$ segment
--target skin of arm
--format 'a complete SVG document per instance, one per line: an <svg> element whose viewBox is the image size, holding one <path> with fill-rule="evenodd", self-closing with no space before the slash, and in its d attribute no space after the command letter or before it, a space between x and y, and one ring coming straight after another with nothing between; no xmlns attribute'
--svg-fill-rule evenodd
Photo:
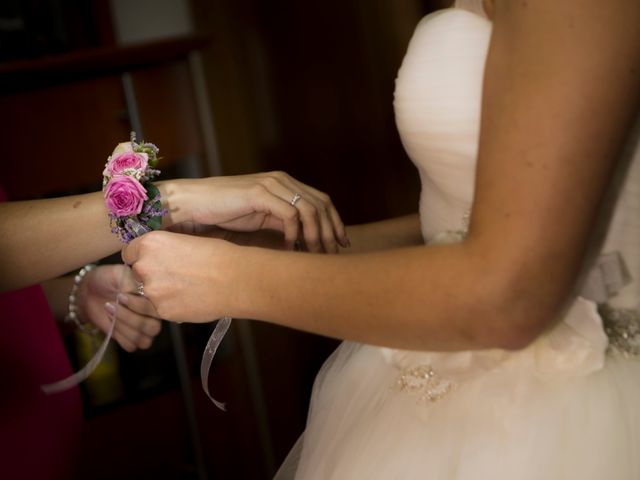
<svg viewBox="0 0 640 480"><path fill-rule="evenodd" d="M345 254L362 253L423 244L419 217L416 213L399 217L363 224L347 226L346 230L349 241L348 245L339 247L339 254ZM242 246L256 246L284 251L282 233L274 230L263 230L255 232L232 232L214 227L200 232L182 230L178 233L194 234L226 240Z"/></svg>
<svg viewBox="0 0 640 480"><path fill-rule="evenodd" d="M481 128L474 203L468 237L460 244L401 248L384 252L322 257L316 255L243 248L224 242L156 232L133 242L123 251L126 262L133 264L134 274L145 282L145 292L163 318L187 321L205 321L224 315L262 320L334 337L406 349L453 350L491 348L519 349L525 347L556 320L570 298L602 197L638 106L640 59L640 3L629 1L531 0L527 2L493 1L493 31L485 70Z"/></svg>
<svg viewBox="0 0 640 480"><path fill-rule="evenodd" d="M3 272L0 282L0 291L18 288L58 277L83 265L116 252L123 246L111 230L108 214L101 191L93 193L41 200L0 203L0 268ZM176 189L171 182L157 182L163 199L163 203L170 213L163 221L166 225L182 220L183 212L172 209L172 196L176 194Z"/></svg>
<svg viewBox="0 0 640 480"><path fill-rule="evenodd" d="M296 180L282 172L269 172L250 175L156 182L168 213L163 219L163 228L186 223L221 226L226 229L245 232L263 229L273 229L283 232L285 247L292 247L299 235L314 252L333 252L346 243L347 239L343 224L328 196ZM70 196L52 199L1 203L0 211L0 291L15 289L57 277L117 251L123 246L111 231L108 215L101 191L89 194ZM293 192L300 192L302 197L294 207L290 203Z"/></svg>
<svg viewBox="0 0 640 480"><path fill-rule="evenodd" d="M359 225L347 226L347 233L351 243L349 247L341 249L339 253L362 253L424 244L420 226L420 220L418 214L412 214L391 219Z"/></svg>

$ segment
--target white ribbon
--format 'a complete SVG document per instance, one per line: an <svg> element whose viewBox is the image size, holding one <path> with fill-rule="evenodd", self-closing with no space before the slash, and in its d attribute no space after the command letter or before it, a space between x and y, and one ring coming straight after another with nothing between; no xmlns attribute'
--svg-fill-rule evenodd
<svg viewBox="0 0 640 480"><path fill-rule="evenodd" d="M117 310L120 305L116 295L116 309L113 315L111 315L111 324L102 343L94 355L87 363L84 367L77 372L63 379L53 383L41 385L42 390L47 394L53 394L65 391L77 385L89 377L97 367L103 358L114 331L116 323ZM214 399L210 393L208 385L208 379L211 365L218 348L230 326L231 322L231 317L223 317L217 323L207 343L202 358L200 372L202 387L209 399L221 410L226 411L225 404ZM120 293L126 273L126 269L123 273L118 290Z"/></svg>
<svg viewBox="0 0 640 480"><path fill-rule="evenodd" d="M101 345L93 356L82 369L66 378L50 384L41 385L42 390L47 394L53 394L65 391L77 385L89 377L97 367L103 358L114 331L116 323L116 317L118 309L120 305L116 294L115 311L111 318L111 325ZM125 269L121 277L118 290L120 293L127 270Z"/></svg>
<svg viewBox="0 0 640 480"><path fill-rule="evenodd" d="M101 345L94 355L82 369L68 377L62 380L49 384L42 385L41 387L44 392L48 394L58 393L70 389L86 379L95 370L102 359L106 351L114 330L116 322L115 315L113 315L111 325Z"/></svg>
<svg viewBox="0 0 640 480"><path fill-rule="evenodd" d="M597 303L605 303L608 299L619 291L631 281L630 275L623 259L619 252L615 251L607 254L600 255L586 277L581 290L580 295Z"/></svg>
<svg viewBox="0 0 640 480"><path fill-rule="evenodd" d="M214 399L209 392L208 382L208 378L211 365L216 352L220 344L229 328L232 319L229 317L222 317L217 323L208 341L203 354L201 362L200 372L202 388L213 403L221 410L226 411L225 404Z"/></svg>

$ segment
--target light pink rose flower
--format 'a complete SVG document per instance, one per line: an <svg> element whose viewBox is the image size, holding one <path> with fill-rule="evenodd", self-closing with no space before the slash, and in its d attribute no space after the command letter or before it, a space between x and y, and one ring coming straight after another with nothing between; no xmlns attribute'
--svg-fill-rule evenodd
<svg viewBox="0 0 640 480"><path fill-rule="evenodd" d="M146 189L135 178L125 175L116 175L108 183L104 191L105 204L112 213L119 217L126 216L136 215L140 213L142 209L144 201L148 199Z"/></svg>
<svg viewBox="0 0 640 480"><path fill-rule="evenodd" d="M103 174L105 176L111 177L115 175L119 175L124 174L126 170L136 170L140 172L139 179L146 169L148 164L148 153L138 153L131 151L125 151L123 152L112 155L106 165Z"/></svg>
<svg viewBox="0 0 640 480"><path fill-rule="evenodd" d="M127 152L131 152L133 151L133 147L131 143L132 142L120 142L113 151L111 155L112 156L114 156L121 153Z"/></svg>

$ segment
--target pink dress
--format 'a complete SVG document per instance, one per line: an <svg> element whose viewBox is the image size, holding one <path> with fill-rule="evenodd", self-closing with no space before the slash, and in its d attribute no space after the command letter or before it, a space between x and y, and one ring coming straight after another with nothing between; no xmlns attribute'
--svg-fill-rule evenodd
<svg viewBox="0 0 640 480"><path fill-rule="evenodd" d="M78 388L54 395L47 395L41 391L40 385L58 380L71 374L72 370L58 330L41 287L33 286L14 291L0 293L0 476L4 480L24 479L56 479L69 478L81 431L82 419L82 405ZM4 193L0 187L0 201L6 200Z"/></svg>

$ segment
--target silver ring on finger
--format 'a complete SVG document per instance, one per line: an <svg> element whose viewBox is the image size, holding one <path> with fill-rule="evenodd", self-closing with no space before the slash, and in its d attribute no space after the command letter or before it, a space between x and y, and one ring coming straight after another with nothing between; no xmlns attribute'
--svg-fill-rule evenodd
<svg viewBox="0 0 640 480"><path fill-rule="evenodd" d="M299 194L301 193L296 192L293 196L291 200L290 199L290 204L293 206L297 205L295 204L303 197Z"/></svg>
<svg viewBox="0 0 640 480"><path fill-rule="evenodd" d="M140 296L145 296L144 290L144 286L143 282L139 282L137 286L137 294Z"/></svg>

